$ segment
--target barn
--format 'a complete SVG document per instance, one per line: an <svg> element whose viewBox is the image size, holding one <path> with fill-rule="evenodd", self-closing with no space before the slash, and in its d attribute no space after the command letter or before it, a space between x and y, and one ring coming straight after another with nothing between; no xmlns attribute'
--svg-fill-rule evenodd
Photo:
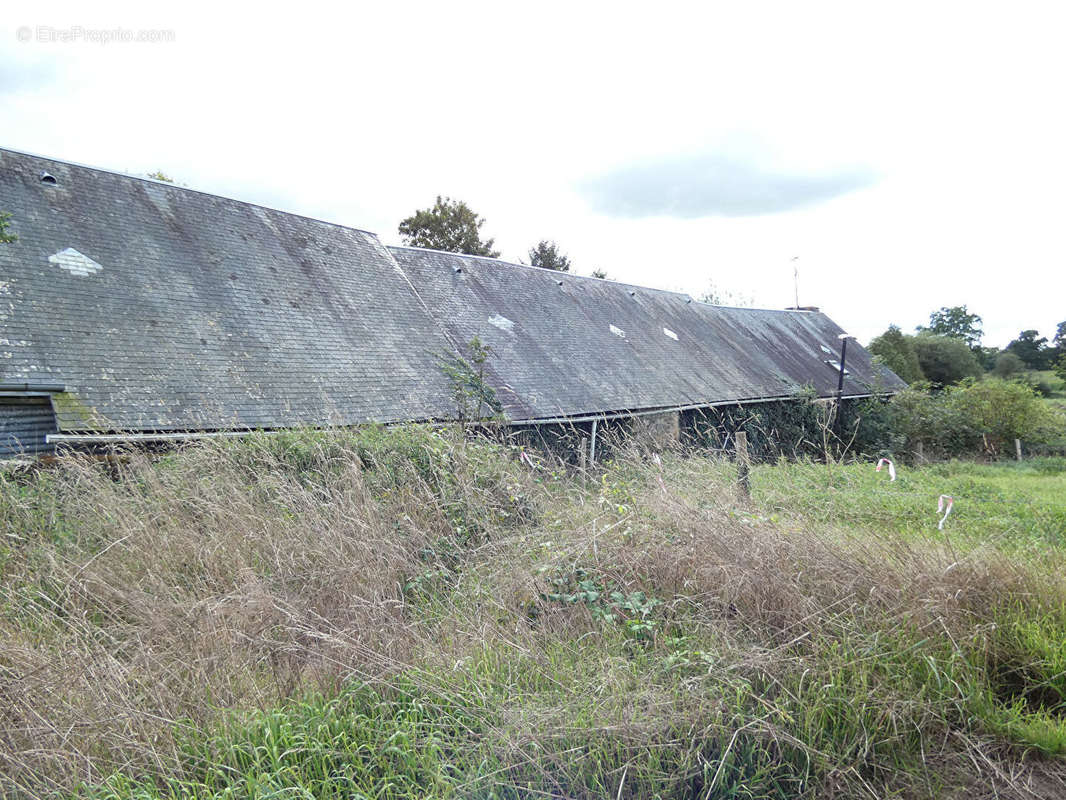
<svg viewBox="0 0 1066 800"><path fill-rule="evenodd" d="M668 428L686 410L787 398L807 386L822 398L836 395L841 328L820 312L728 308L708 305L681 294L477 257L384 245L375 234L164 183L8 150L0 150L0 210L10 214L8 231L18 238L0 245L0 455L48 453L56 446L179 439L263 430L455 419L455 389L441 364L462 355L475 337L490 348L483 379L498 399L502 423L518 427L638 417L663 420ZM842 397L853 398L903 387L897 376L875 365L863 347L849 344Z"/></svg>

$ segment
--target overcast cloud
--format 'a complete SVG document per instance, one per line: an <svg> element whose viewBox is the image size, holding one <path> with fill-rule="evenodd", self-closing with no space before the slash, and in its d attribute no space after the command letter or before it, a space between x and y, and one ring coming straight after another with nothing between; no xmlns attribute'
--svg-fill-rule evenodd
<svg viewBox="0 0 1066 800"><path fill-rule="evenodd" d="M540 239L555 239L582 274L600 268L616 279L699 294L711 283L770 308L794 303L793 267L798 264L800 304L819 306L864 342L894 323L910 331L939 306L965 304L985 319L986 343L1002 346L1026 327L1050 336L1066 315L1066 111L1059 99L1066 70L1066 7L1060 2L816 2L542 2L520 6L495 2L303 4L279 12L252 13L238 4L13 1L5 4L0 39L0 145L135 174L160 169L188 186L376 232L388 243L398 242L398 221L442 194L462 199L487 220L484 231L512 261ZM40 40L38 27L172 31L166 41Z"/></svg>
<svg viewBox="0 0 1066 800"><path fill-rule="evenodd" d="M872 184L875 178L871 170L853 168L826 172L792 173L763 166L755 160L741 156L714 152L687 156L671 156L619 167L582 183L579 188L595 210L609 215L630 218L661 216L688 219L711 216L755 216L783 212L819 203Z"/></svg>

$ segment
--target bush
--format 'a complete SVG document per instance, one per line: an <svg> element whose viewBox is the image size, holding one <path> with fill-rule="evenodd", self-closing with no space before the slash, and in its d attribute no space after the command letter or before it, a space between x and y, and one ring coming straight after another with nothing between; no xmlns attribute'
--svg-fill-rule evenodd
<svg viewBox="0 0 1066 800"><path fill-rule="evenodd" d="M885 455L899 448L903 441L894 428L895 420L889 403L884 396L843 400L837 413L833 404L817 400L813 390L808 389L788 399L747 406L725 406L694 411L686 425L686 436L695 446L732 451L735 432L743 431L747 434L749 455L754 461L768 463L781 459L825 459L826 455L836 458L852 455Z"/></svg>
<svg viewBox="0 0 1066 800"><path fill-rule="evenodd" d="M960 385L935 393L928 384L913 386L895 396L891 404L892 426L911 452L920 449L933 456L947 457L981 453L994 454L1009 451L1015 438L1034 444L1046 442L1066 434L1066 419L1041 400L1034 389L1020 382L991 378L976 382L971 377Z"/></svg>
<svg viewBox="0 0 1066 800"><path fill-rule="evenodd" d="M979 382L970 380L946 392L946 402L960 412L986 439L989 451L1002 451L1010 447L1016 438L1037 443L1047 441L1061 431L1064 422L1047 404L1043 403L1034 389L1022 383L995 379L988 379Z"/></svg>
<svg viewBox="0 0 1066 800"><path fill-rule="evenodd" d="M957 408L945 402L946 394L933 392L929 383L915 385L897 394L891 402L892 427L910 452L922 451L931 456L942 457L957 456L976 449L980 441L980 435Z"/></svg>
<svg viewBox="0 0 1066 800"><path fill-rule="evenodd" d="M741 430L747 434L749 455L756 461L773 461L782 456L789 458L818 457L824 453L823 429L827 421L826 408L815 403L813 391L805 391L790 399L746 406L723 406L697 411L694 423L694 436L697 443L716 449L732 449L735 434Z"/></svg>

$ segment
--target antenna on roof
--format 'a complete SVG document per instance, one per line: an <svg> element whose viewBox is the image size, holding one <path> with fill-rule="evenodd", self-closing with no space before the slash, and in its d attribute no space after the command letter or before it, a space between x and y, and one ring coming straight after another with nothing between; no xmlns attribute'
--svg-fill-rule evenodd
<svg viewBox="0 0 1066 800"><path fill-rule="evenodd" d="M794 275L795 309L799 309L798 286L798 263L799 256L795 256L790 259L793 265Z"/></svg>

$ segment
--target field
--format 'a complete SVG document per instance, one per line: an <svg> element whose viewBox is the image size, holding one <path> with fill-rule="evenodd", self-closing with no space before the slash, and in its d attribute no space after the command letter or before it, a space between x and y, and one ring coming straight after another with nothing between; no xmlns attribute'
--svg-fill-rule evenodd
<svg viewBox="0 0 1066 800"><path fill-rule="evenodd" d="M0 475L0 792L9 797L392 798L1050 798L1066 796L1066 460L1049 458L997 465L954 462L913 469L901 465L895 483L868 464L766 464L753 469L751 499L738 494L734 465L699 454L623 452L592 475L574 475L540 457L532 469L512 446L460 441L447 431L413 427L330 435L307 433L215 443L171 454L106 462L70 458L45 470ZM953 512L938 530L937 498L953 495Z"/></svg>

